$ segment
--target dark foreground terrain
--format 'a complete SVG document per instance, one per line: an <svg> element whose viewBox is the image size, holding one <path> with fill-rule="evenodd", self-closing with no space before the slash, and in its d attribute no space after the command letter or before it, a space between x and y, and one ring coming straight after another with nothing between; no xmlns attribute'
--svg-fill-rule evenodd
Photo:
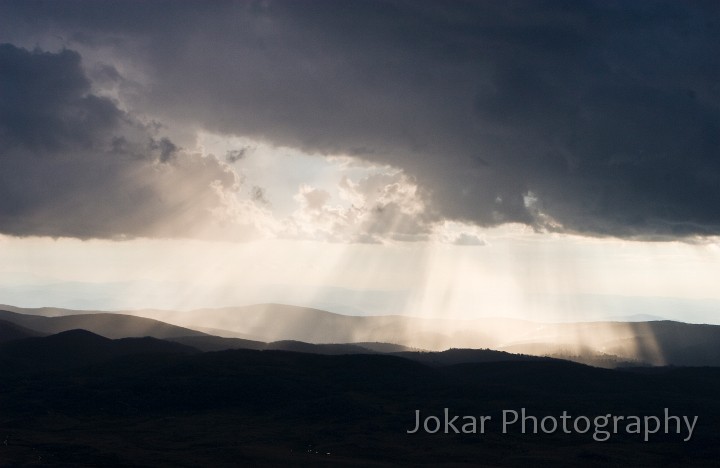
<svg viewBox="0 0 720 468"><path fill-rule="evenodd" d="M720 455L720 368L661 368L629 370L605 370L557 360L509 361L498 355L496 362L455 364L423 363L396 356L375 354L327 355L268 350L232 350L203 353L191 347L152 338L111 340L83 331L71 331L52 336L11 341L0 346L0 465L7 466L420 466L716 466ZM624 425L605 442L594 441L592 428L588 433L533 434L529 423L525 435L517 423L502 434L502 411L524 409L531 415L560 417L564 411L573 416L628 415L663 417L664 407L673 415L699 416L690 441L684 423L680 433L657 434L628 434ZM415 412L443 417L444 407L454 415L490 416L483 434L447 434L405 433L415 425Z"/></svg>

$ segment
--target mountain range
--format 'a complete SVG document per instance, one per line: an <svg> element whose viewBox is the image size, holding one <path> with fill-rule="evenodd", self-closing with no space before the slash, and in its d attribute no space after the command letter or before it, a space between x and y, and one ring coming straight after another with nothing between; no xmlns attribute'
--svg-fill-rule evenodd
<svg viewBox="0 0 720 468"><path fill-rule="evenodd" d="M626 322L614 321L566 323L547 323L501 318L485 318L461 321L405 316L348 316L315 309L280 304L261 304L252 306L186 311L147 310L112 312L67 310L58 308L26 309L0 305L0 320L21 328L9 329L10 325L0 325L0 340L4 336L50 334L73 329L84 329L109 338L141 337L146 336L171 340L205 351L217 351L225 349L282 349L325 354L358 353L388 353L408 351L443 351L451 348L474 349L489 349L511 353L559 358L605 367L648 365L720 365L720 326L659 320Z"/></svg>
<svg viewBox="0 0 720 468"><path fill-rule="evenodd" d="M364 328L356 336L384 336L393 329L371 334L368 327L382 323L390 327L413 320L407 317L374 318L346 317L315 310L269 305L247 309L269 320L281 321L284 315L306 323L295 336L292 329L266 336L287 338L267 341L228 337L236 333L269 331L271 326L238 327L249 318L226 316L224 337L137 315L133 312L113 313L53 310L48 316L21 313L22 309L0 310L0 466L417 466L714 466L720 454L720 439L716 429L720 423L720 367L631 367L588 347L587 353L601 364L622 369L602 369L548 356L533 356L494 349L453 348L440 351L425 350L401 344L371 341L329 342L335 338L348 338L345 328L314 343L291 339L311 333L313 317L324 323L355 324ZM570 328L584 337L617 329L628 333L608 342L627 347L629 338L646 365L659 347L673 362L716 363L717 327L660 321L629 324L523 324L521 345L538 347ZM686 441L674 432L652 434L646 443L641 435L616 430L606 442L598 443L589 432L526 433L517 428L505 433L500 423L506 412L525 410L538 415L636 415L649 418L668 412L699 416L692 437ZM443 411L491 418L485 434L411 433L417 411L442 418ZM224 324L212 323L204 331Z"/></svg>

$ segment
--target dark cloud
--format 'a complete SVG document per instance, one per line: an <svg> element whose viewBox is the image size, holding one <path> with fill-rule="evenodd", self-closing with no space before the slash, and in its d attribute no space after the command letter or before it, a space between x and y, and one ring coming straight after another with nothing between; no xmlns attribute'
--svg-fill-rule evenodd
<svg viewBox="0 0 720 468"><path fill-rule="evenodd" d="M165 163L169 162L173 158L175 157L178 152L178 147L171 141L167 138L164 137L159 140L151 139L150 146L151 150L155 151L159 153L159 157L158 158L160 162Z"/></svg>
<svg viewBox="0 0 720 468"><path fill-rule="evenodd" d="M0 232L13 235L42 235L79 237L192 236L198 232L205 232L214 221L214 214L223 207L222 192L234 190L235 177L215 160L184 153L167 138L157 138L152 130L119 108L110 100L92 93L77 53L67 50L56 53L30 51L3 43L0 47Z"/></svg>
<svg viewBox="0 0 720 468"><path fill-rule="evenodd" d="M38 52L32 53L8 44L0 44L0 87L2 94L0 105L0 124L2 128L0 147L4 153L14 148L21 147L39 153L49 153L66 150L76 145L89 146L98 134L119 124L122 116L120 111L109 101L88 93L90 85L80 66L80 57L77 53L66 50L56 54Z"/></svg>
<svg viewBox="0 0 720 468"><path fill-rule="evenodd" d="M720 8L718 2L608 2L604 1L472 2L395 2L288 1L135 3L87 2L5 2L0 10L2 21L23 40L38 40L52 31L83 50L110 50L107 60L134 64L150 77L144 90L127 102L131 108L213 131L245 136L319 152L352 154L403 168L431 193L434 213L443 218L469 221L483 226L518 221L546 229L626 237L652 238L720 234ZM78 144L110 128L123 116L105 101L83 93L88 84L78 69L46 85L44 97L36 96L26 115L14 120L8 136L39 148ZM70 125L82 112L60 119L52 109L70 109L62 98L98 117L79 130ZM41 60L78 63L77 53L63 52ZM39 136L31 134L44 118L61 124Z"/></svg>

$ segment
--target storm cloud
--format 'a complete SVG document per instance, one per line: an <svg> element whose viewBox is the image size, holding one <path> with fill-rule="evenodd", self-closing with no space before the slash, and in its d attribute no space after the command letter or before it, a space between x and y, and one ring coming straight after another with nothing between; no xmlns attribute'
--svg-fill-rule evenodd
<svg viewBox="0 0 720 468"><path fill-rule="evenodd" d="M79 66L81 55L101 70L122 69L141 83L121 97L127 109L165 122L328 154L345 154L400 168L429 194L427 211L436 218L488 226L517 221L544 230L647 239L720 235L720 6L715 2L544 2L265 1L248 2L4 2L0 8L0 39L17 45L61 43L67 49L49 54L3 46L3 60L17 60L2 68L2 227L6 233L110 234L120 229L113 219L131 219L129 231L145 232L140 226L180 223L177 216L189 193L205 193L204 212L219 201L205 189L217 179L225 190L232 186L229 173L215 161L192 158L143 129L110 100L92 95L90 82ZM202 166L195 179L180 177L184 170L173 168L178 199L148 204L156 182L129 174L142 164L161 170L181 164ZM83 224L71 227L56 214L58 203L76 207L82 192L105 194L84 211ZM73 164L78 158L94 168L92 174L114 174L99 178ZM51 177L70 178L66 185ZM139 154L154 154L153 163Z"/></svg>
<svg viewBox="0 0 720 468"><path fill-rule="evenodd" d="M4 43L0 48L0 204L0 226L3 233L22 236L29 235L118 238L144 236L176 237L207 230L224 206L222 193L237 190L235 175L216 160L186 154L167 138L157 137L151 125L145 124L120 109L110 100L91 93L89 81L81 67L80 54L67 50L56 53L30 51Z"/></svg>

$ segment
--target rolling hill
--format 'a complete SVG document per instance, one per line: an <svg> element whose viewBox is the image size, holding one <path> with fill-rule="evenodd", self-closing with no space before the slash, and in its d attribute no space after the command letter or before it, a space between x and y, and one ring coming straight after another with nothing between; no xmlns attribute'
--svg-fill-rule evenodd
<svg viewBox="0 0 720 468"><path fill-rule="evenodd" d="M76 314L47 317L0 310L0 319L43 334L52 334L75 329L83 329L108 338L142 337L147 336L158 338L166 338L184 336L204 336L204 333L194 330L169 324L152 319L122 314L110 313Z"/></svg>
<svg viewBox="0 0 720 468"><path fill-rule="evenodd" d="M38 336L42 336L42 333L16 324L6 320L0 320L0 343L26 338Z"/></svg>
<svg viewBox="0 0 720 468"><path fill-rule="evenodd" d="M44 337L37 337L22 339L0 344L0 365L6 372L11 369L52 370L81 367L94 363L103 362L116 357L137 354L188 354L200 352L195 349L181 344L149 337L139 338L127 338L112 340L85 330L75 329Z"/></svg>
<svg viewBox="0 0 720 468"><path fill-rule="evenodd" d="M70 310L65 316L62 309L52 309L53 317L33 316L0 310L0 319L45 334L77 328L82 328L107 337L148 336L173 339L205 351L229 349L268 349L275 347L323 353L330 353L333 345L353 345L344 349L348 352L359 352L358 347L373 352L391 352L413 350L443 351L451 348L490 349L518 354L555 357L605 367L648 365L720 365L720 326L667 321L546 323L500 318L487 318L459 321L436 318L421 318L406 316L347 316L314 309L279 304L262 304L253 306L185 311L166 311L150 310L110 313L79 314ZM192 328L205 330L223 336L213 336ZM138 317L139 312L152 317ZM327 346L313 348L310 344Z"/></svg>
<svg viewBox="0 0 720 468"><path fill-rule="evenodd" d="M293 340L266 342L211 336L158 321L120 314L78 314L43 317L4 311L0 327L11 338L0 345L0 405L2 409L0 463L15 466L38 464L64 466L275 466L286 465L325 466L527 466L715 466L720 440L715 429L720 422L720 369L713 367L602 369L555 359L514 354L490 349L449 349L441 352L421 351L386 342L310 343ZM524 332L518 346L547 343L548 338L571 331L585 337L595 334L615 353L633 347L640 356L655 356L659 349L678 362L684 355L688 362L713 362L716 328L660 321L625 325L617 336L603 335L614 330L614 323L536 324L536 334ZM573 415L619 415L662 416L663 411L699 417L691 440L672 432L652 434L649 444L638 434L618 430L600 445L589 432L527 433L516 428L505 434L500 423L506 412L524 409L541 417L567 412ZM445 409L459 415L488 415L492 422L482 434L428 433L408 434L417 412L441 416ZM168 338L108 338L86 330L72 329L42 337L53 330L80 323L113 334L153 332ZM328 323L336 317L313 313Z"/></svg>
<svg viewBox="0 0 720 468"><path fill-rule="evenodd" d="M254 306L196 310L184 312L154 311L154 318L189 326L201 316L203 324L252 337L256 341L269 342L291 340L318 344L351 343L384 342L412 348L439 351L451 348L492 349L509 352L563 358L605 367L615 367L619 365L720 365L720 326L667 321L544 323L502 318L485 318L458 321L436 318L421 318L406 316L347 316L314 309L279 304L261 304Z"/></svg>

